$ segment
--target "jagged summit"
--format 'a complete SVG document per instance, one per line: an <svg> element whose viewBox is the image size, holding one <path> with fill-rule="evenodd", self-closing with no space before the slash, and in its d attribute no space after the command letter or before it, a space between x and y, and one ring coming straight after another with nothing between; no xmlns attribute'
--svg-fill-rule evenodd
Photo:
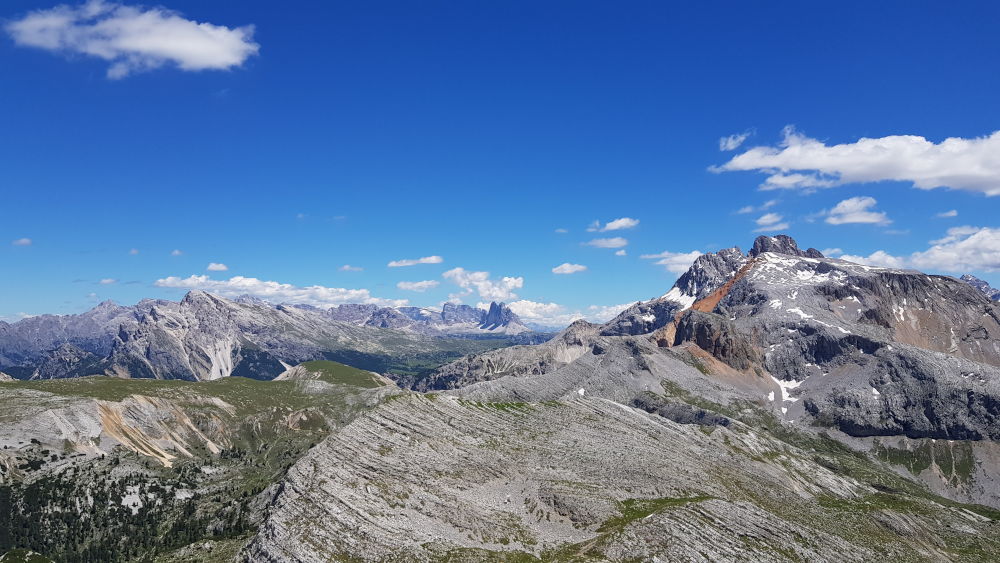
<svg viewBox="0 0 1000 563"><path fill-rule="evenodd" d="M981 292L993 301L1000 301L1000 289L992 288L989 283L977 277L970 274L965 274L959 278Z"/></svg>
<svg viewBox="0 0 1000 563"><path fill-rule="evenodd" d="M760 236L755 239L753 246L749 253L751 258L767 252L812 258L824 258L823 254L814 248L810 248L804 251L800 250L796 242L792 237L782 234L772 236Z"/></svg>

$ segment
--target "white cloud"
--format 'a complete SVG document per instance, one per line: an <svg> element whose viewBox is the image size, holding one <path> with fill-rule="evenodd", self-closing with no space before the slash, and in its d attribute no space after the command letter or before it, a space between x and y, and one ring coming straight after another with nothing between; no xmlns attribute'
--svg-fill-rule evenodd
<svg viewBox="0 0 1000 563"><path fill-rule="evenodd" d="M21 238L14 240L11 244L15 246L31 246L33 243L32 239L28 238Z"/></svg>
<svg viewBox="0 0 1000 563"><path fill-rule="evenodd" d="M775 213L768 213L755 220L756 224L760 226L767 226L776 224L782 221L783 218L782 215Z"/></svg>
<svg viewBox="0 0 1000 563"><path fill-rule="evenodd" d="M937 144L915 135L896 135L873 139L863 138L856 142L829 146L822 142L802 135L790 126L785 128L783 141L776 147L761 146L752 148L734 157L728 162L710 170L717 171L757 171L770 174L761 187L765 189L806 189L837 186L842 184L893 181L911 182L918 189L950 188L983 193L990 196L1000 195L1000 131L981 138L949 138Z"/></svg>
<svg viewBox="0 0 1000 563"><path fill-rule="evenodd" d="M388 263L388 267L406 267L421 264L437 264L443 262L443 257L434 255L436 256L431 256L414 259L405 259L392 261Z"/></svg>
<svg viewBox="0 0 1000 563"><path fill-rule="evenodd" d="M756 232L773 232L785 230L789 229L789 223L785 222L782 222L783 216L776 213L768 213L755 220L755 222L759 227L753 231Z"/></svg>
<svg viewBox="0 0 1000 563"><path fill-rule="evenodd" d="M554 303L544 303L525 300L520 300L509 303L509 306L514 313L518 315L522 320L528 322L554 326L568 325L574 321L584 317L584 315L578 311L574 312L567 311L564 306Z"/></svg>
<svg viewBox="0 0 1000 563"><path fill-rule="evenodd" d="M678 274L686 272L696 258L702 254L700 251L693 251L686 253L680 253L665 251L657 254L651 254L641 255L640 258L645 259L656 260L655 264L663 266L668 271Z"/></svg>
<svg viewBox="0 0 1000 563"><path fill-rule="evenodd" d="M441 283L435 280L426 280L424 281L418 281L414 282L406 281L401 281L397 283L397 287L403 290L419 292L423 292L436 287Z"/></svg>
<svg viewBox="0 0 1000 563"><path fill-rule="evenodd" d="M561 274L565 275L585 271L587 270L587 266L576 264L568 263L568 262L560 265L551 269L554 274Z"/></svg>
<svg viewBox="0 0 1000 563"><path fill-rule="evenodd" d="M226 280L214 280L205 275L193 275L186 278L170 277L159 279L153 284L158 287L182 289L198 289L214 293L226 297L235 297L246 294L270 301L303 304L325 307L348 303L357 303L376 304L386 306L403 306L408 304L408 300L397 300L374 298L367 289L349 289L318 286L296 286L291 284L262 280L250 277L236 276Z"/></svg>
<svg viewBox="0 0 1000 563"><path fill-rule="evenodd" d="M785 222L764 226L753 230L753 232L758 233L776 232L788 230L790 227L790 223Z"/></svg>
<svg viewBox="0 0 1000 563"><path fill-rule="evenodd" d="M835 247L833 248L827 248L820 251L825 256L829 257L833 257L841 255L845 252L840 248Z"/></svg>
<svg viewBox="0 0 1000 563"><path fill-rule="evenodd" d="M774 199L767 201L759 206L746 206L742 207L735 212L737 214L747 214L766 210L778 204L780 200Z"/></svg>
<svg viewBox="0 0 1000 563"><path fill-rule="evenodd" d="M364 268L350 265L349 264L345 264L339 268L339 271L350 272L356 272L363 271Z"/></svg>
<svg viewBox="0 0 1000 563"><path fill-rule="evenodd" d="M588 312L587 319L596 322L607 322L635 303L635 302L624 304L605 306L592 305L588 307Z"/></svg>
<svg viewBox="0 0 1000 563"><path fill-rule="evenodd" d="M861 264L890 268L906 268L906 258L891 255L883 251L879 250L867 256L862 256L846 254L839 255L839 259Z"/></svg>
<svg viewBox="0 0 1000 563"><path fill-rule="evenodd" d="M567 229L563 228L558 228L553 232L560 234L565 234L569 232Z"/></svg>
<svg viewBox="0 0 1000 563"><path fill-rule="evenodd" d="M783 223L779 223L758 228L753 230L753 232L758 233L775 233L781 231L785 231L790 228L790 224L786 222L781 222Z"/></svg>
<svg viewBox="0 0 1000 563"><path fill-rule="evenodd" d="M743 144L746 139L752 135L753 131L751 130L744 131L746 132L726 136L719 139L719 147L720 151L731 151L736 149Z"/></svg>
<svg viewBox="0 0 1000 563"><path fill-rule="evenodd" d="M611 238L597 238L583 244L599 248L619 248L627 246L628 240L621 237L615 237Z"/></svg>
<svg viewBox="0 0 1000 563"><path fill-rule="evenodd" d="M638 226L640 222L639 220L627 217L621 217L623 218L614 219L603 225L598 221L594 221L586 230L589 232L605 232L619 230L630 229Z"/></svg>
<svg viewBox="0 0 1000 563"><path fill-rule="evenodd" d="M869 224L886 225L892 222L885 213L873 210L877 203L874 198L866 196L848 198L840 202L826 214L825 222L835 225L848 224Z"/></svg>
<svg viewBox="0 0 1000 563"><path fill-rule="evenodd" d="M171 251L170 255L173 256L179 256L183 255L183 252L182 251L178 249L175 249Z"/></svg>
<svg viewBox="0 0 1000 563"><path fill-rule="evenodd" d="M943 212L936 214L936 217L941 218L948 218L957 217L959 213L955 209Z"/></svg>
<svg viewBox="0 0 1000 563"><path fill-rule="evenodd" d="M1000 271L1000 228L962 226L948 229L946 236L932 242L927 250L915 252L908 256L895 256L880 250L868 256L842 255L840 259L872 265L899 268L908 267L923 270L931 270L955 273L964 273L972 271Z"/></svg>
<svg viewBox="0 0 1000 563"><path fill-rule="evenodd" d="M490 301L508 301L517 298L517 294L513 290L523 288L523 277L504 277L499 280L490 280L490 272L480 271L469 271L459 267L442 273L444 278L461 287L464 291L459 294L450 295L451 300L460 300L464 296L477 292L482 299Z"/></svg>
<svg viewBox="0 0 1000 563"><path fill-rule="evenodd" d="M117 283L118 280L113 278L103 278L98 282L102 285L111 285Z"/></svg>
<svg viewBox="0 0 1000 563"><path fill-rule="evenodd" d="M228 266L222 263L217 263L213 262L209 263L206 269L209 271L228 271Z"/></svg>
<svg viewBox="0 0 1000 563"><path fill-rule="evenodd" d="M257 54L260 46L253 41L254 26L232 28L186 19L175 12L161 8L136 7L100 0L91 0L78 8L64 5L32 12L20 19L7 23L4 28L17 45L73 55L85 55L100 58L110 63L107 73L108 78L117 79L132 73L155 69L171 63L184 71L223 70L240 66L250 57Z"/></svg>
<svg viewBox="0 0 1000 563"><path fill-rule="evenodd" d="M129 250L129 254L132 255L137 255L141 252L138 249L134 248L133 248Z"/></svg>
<svg viewBox="0 0 1000 563"><path fill-rule="evenodd" d="M619 305L605 306L591 305L583 311L577 310L570 310L565 306L555 303L546 303L527 300L519 300L510 303L509 306L523 321L550 326L566 326L579 319L585 319L591 322L606 322L633 304L632 303Z"/></svg>
<svg viewBox="0 0 1000 563"><path fill-rule="evenodd" d="M965 226L949 229L946 237L932 242L932 246L925 251L914 253L909 262L917 268L939 270L951 272L980 271L1000 271L1000 228L976 227Z"/></svg>
<svg viewBox="0 0 1000 563"><path fill-rule="evenodd" d="M620 249L613 253L617 256L625 256L627 255L627 251L624 249Z"/></svg>

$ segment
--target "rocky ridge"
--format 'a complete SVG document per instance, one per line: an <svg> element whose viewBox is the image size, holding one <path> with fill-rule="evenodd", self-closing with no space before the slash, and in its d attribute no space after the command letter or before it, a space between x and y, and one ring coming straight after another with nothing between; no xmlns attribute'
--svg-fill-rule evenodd
<svg viewBox="0 0 1000 563"><path fill-rule="evenodd" d="M343 360L381 371L398 368L405 372L409 364L437 364L469 352L502 345L507 338L529 339L517 317L504 304L495 304L491 312L460 306L446 306L435 321L420 320L424 310L416 308L380 308L373 305L346 305L326 310L310 306L274 305L252 297L231 300L199 291L191 291L179 302L145 300L130 308L106 302L82 315L35 317L0 327L0 368L18 379L49 379L100 374L136 378L210 380L235 375L257 379L272 379L290 367L305 361L323 359ZM469 338L492 334L500 340L475 342ZM478 315L475 324L467 322L473 314Z"/></svg>

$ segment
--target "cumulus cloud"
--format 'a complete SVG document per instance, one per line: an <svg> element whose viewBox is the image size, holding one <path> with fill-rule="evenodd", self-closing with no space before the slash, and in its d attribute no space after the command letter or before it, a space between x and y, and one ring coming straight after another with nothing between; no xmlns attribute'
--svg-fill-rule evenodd
<svg viewBox="0 0 1000 563"><path fill-rule="evenodd" d="M15 246L31 246L33 243L32 239L28 238L21 238L14 240L11 244Z"/></svg>
<svg viewBox="0 0 1000 563"><path fill-rule="evenodd" d="M76 7L64 5L32 12L5 25L5 29L17 45L72 55L82 55L100 58L110 63L107 73L108 78L119 79L133 73L154 69L171 64L184 71L224 70L239 66L259 51L259 45L253 41L254 27L250 26L232 28L186 19L178 13L162 8L145 8L98 0L91 1Z"/></svg>
<svg viewBox="0 0 1000 563"><path fill-rule="evenodd" d="M906 267L924 270L932 270L956 273L963 273L971 271L1000 271L1000 228L962 226L949 229L944 237L930 242L931 246L926 250L915 252L908 256L895 256L881 250L875 252L868 256L842 255L840 259L872 265L899 268Z"/></svg>
<svg viewBox="0 0 1000 563"><path fill-rule="evenodd" d="M892 255L881 250L879 250L867 256L863 256L846 254L840 254L839 259L845 260L851 262L873 266L892 268L907 268L907 263L906 258Z"/></svg>
<svg viewBox="0 0 1000 563"><path fill-rule="evenodd" d="M583 310L572 310L560 304L554 303L535 302L528 300L520 300L509 303L509 307L524 321L551 327L566 326L579 319L585 319L591 322L606 322L631 305L631 303L627 304L606 306L592 305Z"/></svg>
<svg viewBox="0 0 1000 563"><path fill-rule="evenodd" d="M117 283L118 280L113 278L103 278L98 282L102 285L111 285Z"/></svg>
<svg viewBox="0 0 1000 563"><path fill-rule="evenodd" d="M748 130L742 133L739 133L726 136L719 139L719 147L720 151L731 151L736 149L742 145L748 137L752 136L753 130Z"/></svg>
<svg viewBox="0 0 1000 563"><path fill-rule="evenodd" d="M594 221L586 230L589 232L604 232L627 229L633 228L639 225L640 221L639 220L627 217L621 217L623 218L614 219L603 225L598 221Z"/></svg>
<svg viewBox="0 0 1000 563"><path fill-rule="evenodd" d="M587 270L587 266L576 264L568 263L568 262L552 268L552 272L555 274L560 274L565 275L585 271Z"/></svg>
<svg viewBox="0 0 1000 563"><path fill-rule="evenodd" d="M937 144L917 135L895 135L872 139L862 138L853 143L830 145L798 133L791 125L783 131L783 139L777 147L757 146L737 155L723 165L710 168L714 171L756 171L769 174L761 189L807 189L831 187L844 184L895 181L909 182L918 189L949 188L983 193L989 196L1000 195L1000 131L978 138L948 138Z"/></svg>
<svg viewBox="0 0 1000 563"><path fill-rule="evenodd" d="M628 240L622 237L614 237L610 238L597 238L583 244L599 248L621 248L627 246Z"/></svg>
<svg viewBox="0 0 1000 563"><path fill-rule="evenodd" d="M941 218L950 218L958 216L958 212L955 209L943 212L936 214L936 217Z"/></svg>
<svg viewBox="0 0 1000 563"><path fill-rule="evenodd" d="M236 276L226 280L214 280L205 275L193 275L186 278L182 278L173 276L156 280L155 287L208 291L226 297L236 297L242 295L249 295L270 301L312 305L322 307L326 307L349 303L377 304L383 306L403 306L408 304L408 300L384 299L373 297L367 289L350 289L326 287L317 285L309 286L296 286L291 284L262 280L250 277Z"/></svg>
<svg viewBox="0 0 1000 563"><path fill-rule="evenodd" d="M625 256L627 255L627 251L624 249L620 249L613 253L617 256Z"/></svg>
<svg viewBox="0 0 1000 563"><path fill-rule="evenodd" d="M655 264L663 266L666 270L676 274L680 274L686 272L696 258L702 254L700 251L693 251L686 253L681 253L665 251L657 254L646 254L639 257L643 259L656 260Z"/></svg>
<svg viewBox="0 0 1000 563"><path fill-rule="evenodd" d="M401 281L397 283L397 288L404 290L418 292L423 292L436 287L441 283L435 280L426 280L424 281Z"/></svg>
<svg viewBox="0 0 1000 563"><path fill-rule="evenodd" d="M821 252L824 256L831 257L835 257L844 254L843 250L838 247L828 248L821 250Z"/></svg>
<svg viewBox="0 0 1000 563"><path fill-rule="evenodd" d="M405 259L392 261L388 263L388 267L406 267L421 264L437 264L443 262L443 257L434 255L436 256L431 256L414 259Z"/></svg>
<svg viewBox="0 0 1000 563"><path fill-rule="evenodd" d="M348 264L345 264L339 268L339 271L350 272L356 272L363 271L362 267L353 266Z"/></svg>
<svg viewBox="0 0 1000 563"><path fill-rule="evenodd" d="M873 209L877 204L877 200L871 197L864 196L850 198L840 202L826 214L825 222L835 225L848 224L867 224L886 225L892 222L885 213Z"/></svg>
<svg viewBox="0 0 1000 563"><path fill-rule="evenodd" d="M222 263L210 262L206 268L209 271L227 271L229 267Z"/></svg>
<svg viewBox="0 0 1000 563"><path fill-rule="evenodd" d="M524 282L523 277L504 277L498 280L491 280L489 272L481 271L469 271L459 267L442 273L443 277L464 290L458 294L453 294L449 297L455 301L476 291L482 299L490 301L507 301L516 299L517 295L514 290L522 288Z"/></svg>

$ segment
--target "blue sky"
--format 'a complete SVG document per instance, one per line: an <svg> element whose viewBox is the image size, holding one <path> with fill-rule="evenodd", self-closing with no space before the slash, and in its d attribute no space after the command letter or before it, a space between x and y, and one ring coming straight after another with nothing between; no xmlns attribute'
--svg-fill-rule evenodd
<svg viewBox="0 0 1000 563"><path fill-rule="evenodd" d="M502 297L535 321L562 322L574 316L606 317L616 306L663 294L695 253L751 244L758 232L787 232L805 246L839 249L849 257L955 275L969 271L1000 285L1000 196L1000 125L1000 43L994 41L1000 6L976 1L957 8L940 3L705 3L677 7L661 2L316 2L308 3L167 1L162 7L93 2L81 4L7 0L2 6L0 109L0 272L0 318L83 311L104 298L130 304L144 297L180 298L189 286L319 303L371 300L435 306L450 298L472 304ZM598 248L587 241L626 238L621 248ZM388 262L440 256L420 265L389 267Z"/></svg>

